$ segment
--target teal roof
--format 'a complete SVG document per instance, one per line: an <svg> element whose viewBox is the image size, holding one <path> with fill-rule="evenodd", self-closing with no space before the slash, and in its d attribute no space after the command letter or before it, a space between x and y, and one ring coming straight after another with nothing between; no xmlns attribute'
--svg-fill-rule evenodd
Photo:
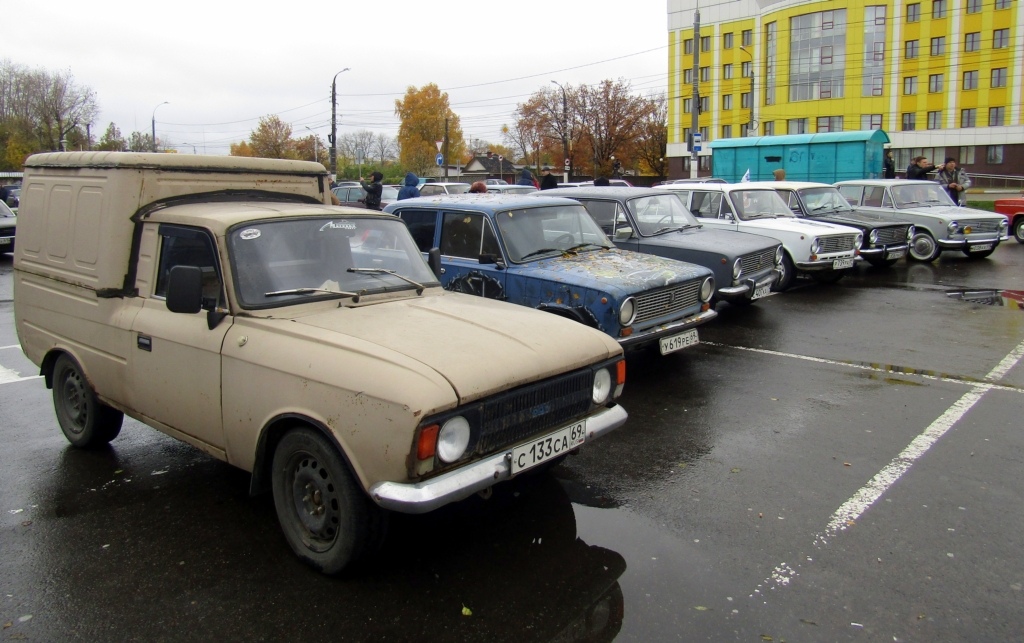
<svg viewBox="0 0 1024 643"><path fill-rule="evenodd" d="M813 134L788 135L722 139L708 143L709 148L739 148L784 145L804 145L814 143L861 142L872 142L885 144L890 142L888 135L882 130L859 130L855 131L828 132Z"/></svg>

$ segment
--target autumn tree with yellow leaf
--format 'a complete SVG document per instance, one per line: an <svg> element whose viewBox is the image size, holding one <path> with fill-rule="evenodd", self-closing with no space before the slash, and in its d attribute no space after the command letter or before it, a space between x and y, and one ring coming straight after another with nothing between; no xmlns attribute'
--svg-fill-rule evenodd
<svg viewBox="0 0 1024 643"><path fill-rule="evenodd" d="M395 101L395 113L401 120L398 135L401 164L409 170L419 175L423 175L436 166L435 159L437 152L436 142L444 139L446 118L448 125L448 138L447 161L451 163L463 156L465 146L459 118L450 108L447 94L440 91L436 84L431 83L419 89L409 86L403 99Z"/></svg>

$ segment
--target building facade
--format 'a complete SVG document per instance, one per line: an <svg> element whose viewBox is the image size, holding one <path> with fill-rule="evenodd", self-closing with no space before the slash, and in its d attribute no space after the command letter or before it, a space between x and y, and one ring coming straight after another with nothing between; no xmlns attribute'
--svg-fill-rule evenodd
<svg viewBox="0 0 1024 643"><path fill-rule="evenodd" d="M735 0L698 4L693 0L668 0L668 139L669 175L674 178L690 175L692 111L696 106L703 145L699 153L699 175L710 175L714 171L708 141L737 137L879 129L889 134L898 172L904 170L914 156L923 155L938 163L950 155L976 175L1024 176L1024 15L1017 0L919 0L876 2L861 0ZM697 8L700 13L699 37L694 39L694 19ZM699 99L693 97L694 74L697 78Z"/></svg>

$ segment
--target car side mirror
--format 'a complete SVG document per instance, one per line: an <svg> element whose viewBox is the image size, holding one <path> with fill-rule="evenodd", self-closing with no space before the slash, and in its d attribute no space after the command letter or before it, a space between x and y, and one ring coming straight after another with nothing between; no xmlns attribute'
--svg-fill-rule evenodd
<svg viewBox="0 0 1024 643"><path fill-rule="evenodd" d="M179 265L171 268L168 277L168 285L166 299L167 308L174 313L194 314L199 312L202 308L203 301L202 270L196 266Z"/></svg>
<svg viewBox="0 0 1024 643"><path fill-rule="evenodd" d="M631 238L634 230L630 227L621 227L616 230L613 239L616 242L625 241Z"/></svg>
<svg viewBox="0 0 1024 643"><path fill-rule="evenodd" d="M440 281L443 273L443 269L441 263L441 254L438 247L433 247L428 252L428 265L436 278Z"/></svg>

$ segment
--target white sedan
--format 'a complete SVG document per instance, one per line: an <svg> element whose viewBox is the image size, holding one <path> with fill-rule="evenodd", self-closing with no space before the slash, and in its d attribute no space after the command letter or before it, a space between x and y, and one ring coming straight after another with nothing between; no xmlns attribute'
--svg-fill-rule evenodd
<svg viewBox="0 0 1024 643"><path fill-rule="evenodd" d="M783 274L773 288L778 291L788 289L798 274L805 274L820 282L832 283L838 281L860 260L859 253L864 234L856 228L797 217L773 189L763 184L755 188L749 184L685 183L659 186L660 188L673 191L701 224L714 228L740 231L774 237L782 243L785 253L780 269Z"/></svg>

